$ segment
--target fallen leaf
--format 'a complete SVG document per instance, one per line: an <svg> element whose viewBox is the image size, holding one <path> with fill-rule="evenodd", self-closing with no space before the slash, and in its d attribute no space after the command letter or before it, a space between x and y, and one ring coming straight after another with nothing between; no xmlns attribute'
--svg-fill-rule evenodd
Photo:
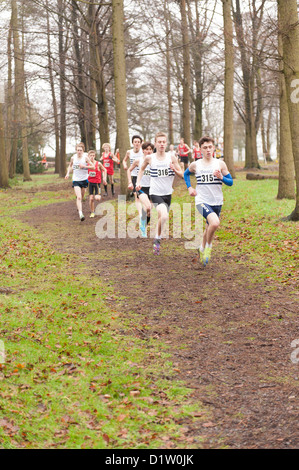
<svg viewBox="0 0 299 470"><path fill-rule="evenodd" d="M117 421L120 422L124 421L127 417L128 416L124 414L120 414L117 418Z"/></svg>

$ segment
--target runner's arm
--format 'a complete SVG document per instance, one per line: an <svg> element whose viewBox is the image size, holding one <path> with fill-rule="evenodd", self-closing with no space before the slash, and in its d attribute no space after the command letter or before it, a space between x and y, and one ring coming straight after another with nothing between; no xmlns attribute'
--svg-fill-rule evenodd
<svg viewBox="0 0 299 470"><path fill-rule="evenodd" d="M88 164L82 165L84 164L80 164L79 167L82 169L91 169L91 170L95 169L95 165L93 164L89 158L86 158L86 163Z"/></svg>
<svg viewBox="0 0 299 470"><path fill-rule="evenodd" d="M127 170L127 163L126 163L129 157L129 152L128 150L124 158L122 163L123 165L124 170Z"/></svg>
<svg viewBox="0 0 299 470"><path fill-rule="evenodd" d="M99 162L99 167L103 174L103 183L106 184L107 184L107 171L104 166L100 163Z"/></svg>
<svg viewBox="0 0 299 470"><path fill-rule="evenodd" d="M137 166L139 166L139 161L137 158L127 170L128 185L129 189L132 189L133 187L132 179L131 174L132 170Z"/></svg>
<svg viewBox="0 0 299 470"><path fill-rule="evenodd" d="M112 153L112 157L111 157L114 162L119 163L119 159L114 155Z"/></svg>
<svg viewBox="0 0 299 470"><path fill-rule="evenodd" d="M65 178L66 179L70 178L69 177L69 173L72 171L73 165L73 157L71 157L69 165L67 171Z"/></svg>
<svg viewBox="0 0 299 470"><path fill-rule="evenodd" d="M175 157L171 157L172 168L177 176L181 178L183 178L183 171L180 166L177 159Z"/></svg>
<svg viewBox="0 0 299 470"><path fill-rule="evenodd" d="M189 166L184 173L184 179L190 196L196 196L196 190L191 186L190 175L195 173L196 169L195 164L195 162L192 162Z"/></svg>
<svg viewBox="0 0 299 470"><path fill-rule="evenodd" d="M152 157L148 156L143 160L143 163L139 171L136 183L136 188L137 192L141 188L140 183L145 170L148 165L151 164L151 158Z"/></svg>
<svg viewBox="0 0 299 470"><path fill-rule="evenodd" d="M225 162L220 162L219 167L220 165L220 169L214 171L214 176L215 176L223 181L223 183L229 186L232 186L233 184L233 179L228 170L227 166Z"/></svg>

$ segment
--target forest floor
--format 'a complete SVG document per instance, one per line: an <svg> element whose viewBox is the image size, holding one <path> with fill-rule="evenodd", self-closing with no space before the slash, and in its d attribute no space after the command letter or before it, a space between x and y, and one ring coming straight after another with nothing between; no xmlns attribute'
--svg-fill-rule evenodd
<svg viewBox="0 0 299 470"><path fill-rule="evenodd" d="M296 299L296 285L282 283L260 277L260 268L236 255L225 253L219 241L215 241L211 264L204 268L198 263L193 252L185 249L184 240L173 239L163 240L160 257L152 254L152 239L99 239L94 232L98 218L90 219L87 200L84 204L85 221L80 223L74 200L35 208L22 214L20 220L35 228L42 234L45 241L49 240L60 253L79 256L86 267L86 275L97 276L103 281L113 285L113 294L108 302L113 310L117 309L121 318L132 319L132 333L145 342L154 341L166 345L174 366L175 374L174 379L181 381L192 391L190 398L193 403L198 404L199 416L203 405L208 410L209 419L205 421L182 418L180 424L190 442L198 436L204 448L298 448L298 392L299 376L298 363L291 360L292 348L290 343L299 337L298 306ZM71 191L69 182L62 182L59 190ZM58 185L47 188L43 187L43 191L57 190Z"/></svg>

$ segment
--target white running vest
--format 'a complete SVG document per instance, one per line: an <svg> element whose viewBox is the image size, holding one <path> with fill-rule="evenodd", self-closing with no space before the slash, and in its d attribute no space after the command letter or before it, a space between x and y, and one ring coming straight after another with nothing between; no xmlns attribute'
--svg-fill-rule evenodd
<svg viewBox="0 0 299 470"><path fill-rule="evenodd" d="M76 153L73 157L73 181L83 181L88 179L88 170L82 169L80 169L79 164L87 165L86 164L86 154L82 154L84 155L79 159L77 156L77 154Z"/></svg>
<svg viewBox="0 0 299 470"><path fill-rule="evenodd" d="M134 162L135 160L141 158L139 157L143 157L143 151L141 147L140 149L136 154L132 148L130 151L130 157L129 155L130 161L130 167ZM133 177L137 177L138 173L138 167L136 167L132 170L131 175Z"/></svg>
<svg viewBox="0 0 299 470"><path fill-rule="evenodd" d="M141 179L140 183L141 187L150 187L150 179L151 181L150 174L150 165L147 165L147 166L144 171L144 173ZM145 158L144 156L139 158L139 165L137 168L138 174L143 163Z"/></svg>
<svg viewBox="0 0 299 470"><path fill-rule="evenodd" d="M168 152L163 160L158 160L156 153L151 154L150 177L150 195L155 195L160 196L171 195L173 191L172 187L175 174L174 170L170 169L171 157Z"/></svg>
<svg viewBox="0 0 299 470"><path fill-rule="evenodd" d="M223 205L222 180L217 178L213 174L215 170L220 170L219 163L214 157L209 166L204 166L202 159L196 161L196 170L195 174L197 182L196 190L197 194L195 198L195 204L205 203L211 206Z"/></svg>

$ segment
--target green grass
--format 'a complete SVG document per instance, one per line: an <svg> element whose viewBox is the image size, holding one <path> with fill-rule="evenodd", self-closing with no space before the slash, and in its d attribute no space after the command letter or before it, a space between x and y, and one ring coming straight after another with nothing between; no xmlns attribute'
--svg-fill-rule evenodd
<svg viewBox="0 0 299 470"><path fill-rule="evenodd" d="M57 175L51 173L43 174L31 175L32 181L23 182L21 176L17 176L13 179L10 182L11 189L8 190L0 189L1 215L14 215L43 205L47 205L52 203L63 202L72 199L74 196L72 192L68 190L61 189L60 185L62 181ZM43 186L47 186L45 185L57 186L57 191L42 191Z"/></svg>
<svg viewBox="0 0 299 470"><path fill-rule="evenodd" d="M22 183L19 178L15 183L19 189L0 191L1 214L0 223L0 253L1 261L0 284L0 317L1 325L0 340L4 342L6 359L0 370L0 441L3 448L158 448L171 441L176 447L200 447L200 436L192 444L187 442L179 424L180 419L206 419L208 413L202 408L202 418L193 417L194 411L199 412L189 400L190 391L181 383L175 380L175 370L169 358L167 347L157 340L140 340L134 333L134 314L126 322L116 306L112 310L107 301L113 294L113 287L106 284L97 276L89 276L79 256L57 253L49 241L45 244L43 238L36 230L10 217L11 213L16 214L43 205L73 199L73 192L59 189L56 193L42 191L42 184L58 184L62 181L54 175L34 175L32 182ZM217 249L222 256L230 255L235 262L255 265L258 275L257 279L248 274L248 282L259 282L262 277L289 283L294 282L298 253L298 223L283 222L281 218L290 214L294 207L294 201L276 201L277 181L247 181L239 174L232 188L224 187L224 204L222 216L222 225L217 235ZM191 201L182 183L175 191L173 201L182 203ZM22 191L39 187L39 191L30 193ZM174 245L169 249L179 253L181 248Z"/></svg>
<svg viewBox="0 0 299 470"><path fill-rule="evenodd" d="M1 339L5 348L5 363L0 365L0 441L3 448L155 448L162 448L169 439L179 447L186 446L177 420L186 417L191 420L195 405L188 404L189 391L184 385L173 378L175 373L166 348L156 340L143 341L134 335L134 320L120 318L118 307L111 308L105 300L113 295L113 288L103 284L98 277L88 276L81 260L74 255L59 254L37 231L9 217L9 202L17 213L45 203L58 202L52 194L43 200L34 200L34 204L27 201L27 195L23 194L20 198L10 191L0 193L0 200L4 208L4 214L0 220L0 252L1 262L0 285Z"/></svg>

